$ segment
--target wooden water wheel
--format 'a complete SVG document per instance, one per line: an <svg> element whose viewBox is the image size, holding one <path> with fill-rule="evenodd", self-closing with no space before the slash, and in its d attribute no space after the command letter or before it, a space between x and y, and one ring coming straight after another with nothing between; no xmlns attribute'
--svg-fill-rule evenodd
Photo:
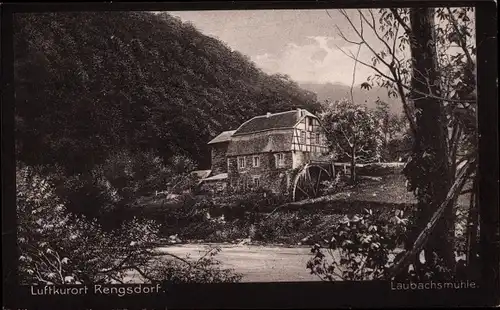
<svg viewBox="0 0 500 310"><path fill-rule="evenodd" d="M333 169L332 167L326 168L319 164L306 164L297 174L294 179L292 187L292 197L293 201L296 201L304 199L313 198L320 196L323 186L322 182L325 181L332 180L332 176L334 175L334 171L328 171Z"/></svg>

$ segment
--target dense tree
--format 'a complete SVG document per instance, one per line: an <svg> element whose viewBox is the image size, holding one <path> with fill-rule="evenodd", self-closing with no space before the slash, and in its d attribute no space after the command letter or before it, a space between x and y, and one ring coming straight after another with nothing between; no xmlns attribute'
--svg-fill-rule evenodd
<svg viewBox="0 0 500 310"><path fill-rule="evenodd" d="M408 123L405 116L391 112L388 104L378 98L375 102L375 107L372 112L374 116L381 135L381 139L382 143L381 148L381 153L380 160L388 162L393 161L397 161L404 156L405 153L409 152L409 148L407 146L408 134L407 136L408 128Z"/></svg>
<svg viewBox="0 0 500 310"><path fill-rule="evenodd" d="M242 122L255 115L301 107L316 110L315 95L300 88L285 76L265 74L243 55L215 39L202 34L191 25L167 14L153 14L145 12L79 12L69 13L20 14L15 16L15 31L16 137L18 141L17 157L26 163L50 165L61 164L70 174L88 171L95 165L105 162L109 154L124 148L133 151L153 151L166 161L174 154L186 155L205 168L209 163L207 141L223 130L233 129Z"/></svg>
<svg viewBox="0 0 500 310"><path fill-rule="evenodd" d="M320 118L324 128L331 150L337 154L340 160L348 160L350 164L351 183L356 182L356 164L376 160L380 158L380 150L382 142L381 127L377 124L376 119L372 111L368 110L366 106L355 104L347 100L343 100L336 102L326 102L323 110L320 114Z"/></svg>

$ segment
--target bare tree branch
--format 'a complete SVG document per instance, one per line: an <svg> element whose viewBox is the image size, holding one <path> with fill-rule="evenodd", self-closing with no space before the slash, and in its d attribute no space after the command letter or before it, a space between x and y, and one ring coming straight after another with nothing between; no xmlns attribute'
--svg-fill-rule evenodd
<svg viewBox="0 0 500 310"><path fill-rule="evenodd" d="M354 99L353 92L355 80L356 73L356 69L360 52L361 48L361 45L359 45L358 48L355 60L352 77L352 81L350 91L351 99L352 103L354 103Z"/></svg>
<svg viewBox="0 0 500 310"><path fill-rule="evenodd" d="M372 48L371 45L367 44L362 32L362 27L363 23L361 23L361 30L358 30L354 25L352 21L345 11L346 10L340 10L341 14L344 16L351 26L352 28L360 39L362 44L363 44L368 47L368 48L373 54L378 59L385 65L389 68L392 66L388 63ZM342 36L345 37L345 36L346 35Z"/></svg>
<svg viewBox="0 0 500 310"><path fill-rule="evenodd" d="M381 37L380 36L377 30L376 25L375 18L372 11L370 10L369 10L371 17L372 21L372 25L370 23L361 11L362 10L358 10L358 11L362 17L372 30L378 39L384 44L387 49L389 54L391 54L392 58L392 60L391 64L386 65L390 68L391 68L393 67L396 59L394 50L390 47L386 40L385 40Z"/></svg>
<svg viewBox="0 0 500 310"><path fill-rule="evenodd" d="M415 93L426 97L435 99L455 103L469 103L471 100L466 100L446 98L427 93L412 89L408 85L403 84L394 77L391 77L384 73L374 66L362 61L358 59L358 62L363 65L374 70L383 77L398 85L401 85L402 88L407 90L411 93ZM356 58L352 55L350 55L342 49L337 45L335 45L343 54L354 60Z"/></svg>

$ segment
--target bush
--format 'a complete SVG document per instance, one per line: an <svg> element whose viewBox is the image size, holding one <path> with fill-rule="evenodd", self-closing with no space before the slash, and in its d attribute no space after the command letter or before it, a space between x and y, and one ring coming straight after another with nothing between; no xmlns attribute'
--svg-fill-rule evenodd
<svg viewBox="0 0 500 310"><path fill-rule="evenodd" d="M339 172L336 175L335 179L331 181L323 181L322 183L323 187L321 191L322 191L323 195L330 195L338 193L348 185L348 179L343 176L343 173Z"/></svg>
<svg viewBox="0 0 500 310"><path fill-rule="evenodd" d="M375 176L373 177L381 176L392 175L401 173L403 168L403 164L394 164L396 165L389 164L379 163L381 164L374 163L376 164L368 164L363 166L356 169L358 175L369 176Z"/></svg>
<svg viewBox="0 0 500 310"><path fill-rule="evenodd" d="M189 193L193 190L197 183L195 177L189 175L188 170L193 167L192 163L187 159L181 156L175 156L166 164L157 156L149 152L133 152L126 150L122 150L112 153L103 164L94 166L92 170L83 173L71 175L58 175L57 192L70 212L84 216L90 220L96 219L108 231L118 228L125 221L131 219L129 209L134 206L140 204L144 196L151 196L157 192L166 192L180 196L180 203L189 203L189 199L193 200Z"/></svg>
<svg viewBox="0 0 500 310"><path fill-rule="evenodd" d="M160 263L163 265L161 269L155 268L149 272L150 277L160 280L166 280L173 284L184 283L232 283L239 282L242 277L240 274L235 274L231 269L225 269L220 267L220 262L215 259L216 254L220 252L220 247L210 247L198 260L190 262L183 259L176 259Z"/></svg>
<svg viewBox="0 0 500 310"><path fill-rule="evenodd" d="M135 270L145 275L147 279L157 281L163 280L153 277L158 274L176 277L179 271L179 279L184 279L185 269L176 269L174 262L159 258L153 251L158 239L158 226L152 221L134 219L122 222L118 229L106 232L96 220L89 220L70 213L55 192L50 182L36 173L31 168L19 166L16 172L19 258L19 276L22 284L50 284L81 283L88 284L97 282L108 283L123 281L128 271ZM231 271L223 271L212 258L197 267L196 279L222 281L231 275Z"/></svg>
<svg viewBox="0 0 500 310"><path fill-rule="evenodd" d="M341 222L333 226L330 237L323 242L315 244L312 248L313 258L306 264L311 273L317 275L323 280L335 281L340 279L347 280L369 280L382 278L390 263L390 255L393 255L396 249L405 238L407 219L399 218L399 210L389 222L374 214L372 210L366 210L364 214L350 217L345 216Z"/></svg>
<svg viewBox="0 0 500 310"><path fill-rule="evenodd" d="M259 215L259 221L255 224L254 239L258 241L272 242L279 243L296 244L309 234L313 234L315 229L321 221L323 215L319 214L301 214L298 212L278 212L276 213Z"/></svg>
<svg viewBox="0 0 500 310"><path fill-rule="evenodd" d="M160 206L152 208L144 208L138 209L141 215L155 220L161 224L161 233L165 238L173 234L178 234L181 239L196 240L202 240L214 242L233 240L248 237L249 232L251 225L260 222L267 210L274 210L285 202L287 198L279 195L266 192L251 192L240 195L231 195L215 197L207 196L200 196L184 200L184 203L180 203L175 206Z"/></svg>

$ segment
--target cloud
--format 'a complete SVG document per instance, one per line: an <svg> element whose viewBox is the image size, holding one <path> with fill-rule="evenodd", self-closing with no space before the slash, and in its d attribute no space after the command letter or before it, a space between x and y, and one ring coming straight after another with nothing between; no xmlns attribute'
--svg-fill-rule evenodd
<svg viewBox="0 0 500 310"><path fill-rule="evenodd" d="M314 61L323 61L328 54L328 52L324 50L318 50L320 51L316 51L311 57L311 60Z"/></svg>
<svg viewBox="0 0 500 310"><path fill-rule="evenodd" d="M342 45L343 41L332 37L320 36L309 36L310 44L299 45L295 43L288 43L281 53L273 54L267 53L259 55L253 57L253 61L267 72L272 73L281 73L289 75L293 79L300 82L336 83L351 84L354 65L354 61L343 53L335 46L337 42ZM372 74L372 70L358 64L356 71L356 85L366 80L367 76ZM346 52L356 54L358 45L344 45L341 48ZM369 59L370 52L362 49L360 53L360 59Z"/></svg>

